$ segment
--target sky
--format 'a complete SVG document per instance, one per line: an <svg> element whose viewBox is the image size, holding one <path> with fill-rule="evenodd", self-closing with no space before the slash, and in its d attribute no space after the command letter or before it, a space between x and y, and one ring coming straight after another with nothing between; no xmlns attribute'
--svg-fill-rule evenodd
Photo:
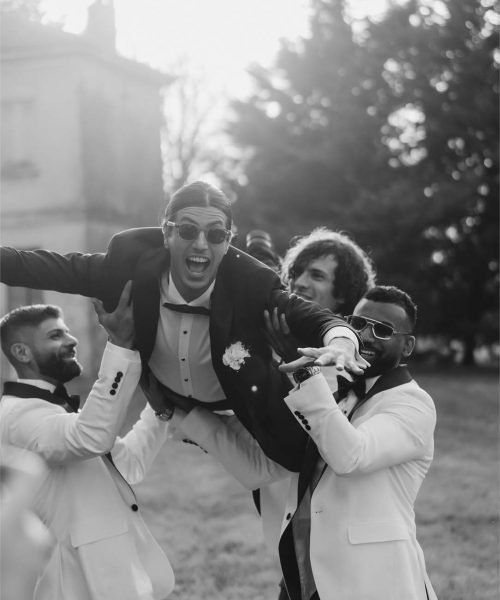
<svg viewBox="0 0 500 600"><path fill-rule="evenodd" d="M117 48L120 53L165 71L181 57L188 60L196 69L204 71L214 86L226 89L235 96L245 92L248 84L245 67L254 61L269 66L278 49L280 38L294 39L308 32L309 0L114 0L117 31ZM66 30L77 33L84 29L86 21L86 10L93 0L42 0L42 7L50 19L63 22ZM352 12L359 17L381 13L387 4L387 0L351 0Z"/></svg>

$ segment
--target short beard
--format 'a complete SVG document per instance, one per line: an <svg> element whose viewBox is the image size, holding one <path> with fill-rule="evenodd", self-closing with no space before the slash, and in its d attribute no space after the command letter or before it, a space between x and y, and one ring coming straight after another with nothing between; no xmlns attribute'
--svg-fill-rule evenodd
<svg viewBox="0 0 500 600"><path fill-rule="evenodd" d="M79 376L82 371L82 367L75 358L70 361L66 361L56 356L53 355L38 363L39 369L41 374L62 383L65 383Z"/></svg>
<svg viewBox="0 0 500 600"><path fill-rule="evenodd" d="M385 373L395 368L399 365L399 360L394 358L390 359L385 357L378 359L373 364L366 368L364 372L363 377L374 377Z"/></svg>

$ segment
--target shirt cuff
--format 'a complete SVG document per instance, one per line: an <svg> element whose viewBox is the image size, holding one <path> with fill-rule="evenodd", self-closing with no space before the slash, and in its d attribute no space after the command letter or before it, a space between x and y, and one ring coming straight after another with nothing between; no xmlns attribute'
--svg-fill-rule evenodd
<svg viewBox="0 0 500 600"><path fill-rule="evenodd" d="M342 326L336 326L326 332L323 338L323 342L324 346L328 346L333 339L341 337L350 339L354 343L357 350L359 350L359 341L356 335L350 328Z"/></svg>

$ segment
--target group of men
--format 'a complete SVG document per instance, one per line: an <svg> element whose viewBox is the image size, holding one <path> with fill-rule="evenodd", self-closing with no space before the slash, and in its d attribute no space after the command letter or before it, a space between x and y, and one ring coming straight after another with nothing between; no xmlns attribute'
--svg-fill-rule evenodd
<svg viewBox="0 0 500 600"><path fill-rule="evenodd" d="M113 236L106 254L60 254L43 250L1 249L1 281L8 285L47 289L93 297L99 320L109 333L98 379L80 412L59 386L79 374L75 344L57 308L44 306L18 308L1 320L2 349L18 373L19 381L7 384L0 406L1 441L39 453L48 463L50 473L37 495L34 510L51 531L57 543L38 581L36 599L71 598L75 600L133 598L162 600L173 588L173 575L168 560L144 525L131 485L141 479L165 440L178 431L212 454L250 490L258 490L262 521L271 523L267 542L279 557L283 576L280 598L292 600L405 599L423 600L435 598L416 537L413 503L433 457L434 403L410 376L405 364L415 345L416 308L406 293L389 286L374 286L374 270L366 254L345 235L318 229L290 251L281 266L288 292L275 271L231 245L232 216L229 200L221 191L202 181L178 189L167 205L161 228L132 229ZM117 437L133 393L140 380L149 402L133 429L123 438ZM338 385L344 375L355 385Z"/></svg>

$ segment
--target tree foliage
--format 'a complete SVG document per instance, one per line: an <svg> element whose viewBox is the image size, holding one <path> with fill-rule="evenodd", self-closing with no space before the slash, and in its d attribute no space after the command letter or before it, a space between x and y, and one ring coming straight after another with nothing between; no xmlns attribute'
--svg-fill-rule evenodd
<svg viewBox="0 0 500 600"><path fill-rule="evenodd" d="M352 24L341 0L312 0L311 35L295 42L284 43L272 68L252 67L256 91L247 101L234 103L237 118L229 128L237 143L253 152L246 166L247 185L238 190L237 218L249 227L268 228L283 251L291 235L305 233L318 224L347 231L375 258L380 282L398 284L414 295L420 306L422 330L459 337L467 343L469 360L484 319L490 324L483 333L494 338L488 313L496 309L498 299L498 76L495 55L498 39L492 0L412 0L402 5L393 5L381 21Z"/></svg>

